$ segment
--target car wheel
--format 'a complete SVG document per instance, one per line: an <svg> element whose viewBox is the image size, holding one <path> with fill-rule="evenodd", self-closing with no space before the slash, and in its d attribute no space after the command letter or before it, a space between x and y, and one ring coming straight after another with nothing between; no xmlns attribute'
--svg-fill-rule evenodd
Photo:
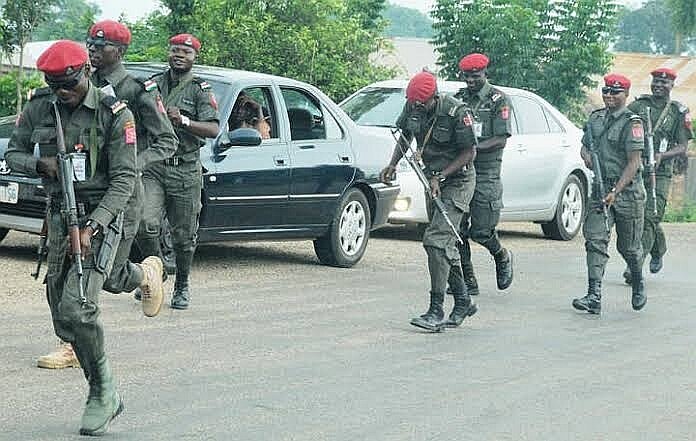
<svg viewBox="0 0 696 441"><path fill-rule="evenodd" d="M330 225L328 234L314 241L314 249L321 263L332 266L348 268L353 266L362 258L368 242L371 222L371 216L368 202L365 196L360 190L353 188L346 193L340 202L338 208Z"/></svg>
<svg viewBox="0 0 696 441"><path fill-rule="evenodd" d="M542 231L546 236L555 240L562 240L567 241L573 239L579 232L584 218L586 207L586 196L584 186L578 177L574 175L570 175L567 179L560 193L555 216L550 222L542 224Z"/></svg>
<svg viewBox="0 0 696 441"><path fill-rule="evenodd" d="M9 229L4 228L0 228L0 241L1 241L5 238L9 231Z"/></svg>

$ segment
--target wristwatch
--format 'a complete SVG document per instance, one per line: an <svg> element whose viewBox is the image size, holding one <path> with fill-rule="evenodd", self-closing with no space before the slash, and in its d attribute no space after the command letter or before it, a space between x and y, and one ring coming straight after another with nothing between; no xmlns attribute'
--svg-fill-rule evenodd
<svg viewBox="0 0 696 441"><path fill-rule="evenodd" d="M93 237L99 233L100 229L100 225L95 221L91 219L86 222L85 227L89 227L92 228L93 231L92 236Z"/></svg>
<svg viewBox="0 0 696 441"><path fill-rule="evenodd" d="M432 173L432 177L437 177L440 183L444 182L446 179L446 177L441 174L441 171L433 171Z"/></svg>
<svg viewBox="0 0 696 441"><path fill-rule="evenodd" d="M189 127L191 123L191 121L189 117L182 115L181 118L181 125L185 127Z"/></svg>

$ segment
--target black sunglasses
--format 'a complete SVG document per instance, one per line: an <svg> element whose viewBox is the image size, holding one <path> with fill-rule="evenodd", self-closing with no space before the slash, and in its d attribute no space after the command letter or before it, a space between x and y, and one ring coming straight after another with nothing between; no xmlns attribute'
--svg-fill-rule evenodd
<svg viewBox="0 0 696 441"><path fill-rule="evenodd" d="M75 89L80 82L85 71L81 70L76 76L69 80L63 81L55 81L49 77L44 77L47 84L54 92L60 89L67 90L71 90Z"/></svg>
<svg viewBox="0 0 696 441"><path fill-rule="evenodd" d="M601 89L603 95L617 95L621 93L625 92L625 90L626 89L613 87L606 86Z"/></svg>

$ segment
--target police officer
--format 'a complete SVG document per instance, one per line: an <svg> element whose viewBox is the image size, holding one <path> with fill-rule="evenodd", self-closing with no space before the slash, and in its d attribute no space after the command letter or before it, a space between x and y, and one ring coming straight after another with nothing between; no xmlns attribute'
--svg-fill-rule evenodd
<svg viewBox="0 0 696 441"><path fill-rule="evenodd" d="M641 163L641 153L644 147L644 130L641 118L625 107L631 83L628 78L619 74L609 74L604 77L605 85L602 89L602 97L606 107L592 112L584 129L581 155L587 167L593 170L599 170L603 179L604 194L599 193L599 185L593 185L590 204L583 227L587 255L588 281L588 292L586 296L574 299L572 304L575 309L595 314L601 313L601 284L608 258L607 250L612 226L616 228L618 251L629 264L633 284L632 295L632 306L634 310L641 310L647 302L642 273L642 260L641 237L646 194L640 171ZM594 163L590 150L594 148L600 163ZM605 219L603 210L604 206L608 215Z"/></svg>
<svg viewBox="0 0 696 441"><path fill-rule="evenodd" d="M686 153L688 141L693 138L689 109L684 105L669 98L677 76L674 70L667 68L659 68L651 72L651 94L642 95L629 105L628 109L646 119L648 113L645 109L650 108L656 169L656 204L652 201L652 189L648 189L648 198L645 208L643 233L642 237L643 259L651 255L649 267L651 273L658 273L663 265L663 257L667 250L666 239L660 223L664 215L672 174L674 158ZM647 167L644 168L643 177L644 184L647 188L651 185ZM628 267L623 274L627 284L631 284L630 270ZM648 165L647 148L643 152L643 163ZM653 211L656 205L657 212Z"/></svg>
<svg viewBox="0 0 696 441"><path fill-rule="evenodd" d="M91 78L92 82L108 95L115 96L128 106L135 118L138 144L138 155L137 162L139 174L153 162L160 161L175 154L177 139L166 115L156 85L152 82L142 82L128 74L122 64L123 57L131 39L131 34L128 28L121 23L110 20L104 20L94 24L89 30L86 44L89 51L90 62L94 71ZM137 265L128 260L133 242L142 216L143 191L141 179L138 175L134 192L128 204L125 214L123 235L115 257L112 272L105 282L104 289L112 293L130 292L137 288L141 282L143 276ZM77 360L70 346L63 344L57 350L39 358L37 364L41 367L60 368L78 365ZM163 298L148 296L142 304L143 311L149 316L156 315L161 307Z"/></svg>
<svg viewBox="0 0 696 441"><path fill-rule="evenodd" d="M472 110L475 119L474 132L478 138L477 153L474 162L476 173L476 186L469 215L464 217L461 224L461 234L465 242L459 246L464 277L470 294L477 295L479 291L471 259L471 252L469 238L485 247L495 260L497 288L501 290L507 289L513 281L513 254L500 243L496 230L502 206L502 196L501 169L503 150L511 133L510 106L507 96L489 83L487 77L488 57L479 53L472 53L462 58L459 63L461 74L468 86L456 95Z"/></svg>
<svg viewBox="0 0 696 441"><path fill-rule="evenodd" d="M37 60L37 68L43 72L49 87L36 90L20 115L5 157L12 168L31 176L41 176L44 187L50 198L48 221L49 254L46 280L48 301L56 335L73 346L89 384L89 393L81 424L80 434L95 435L105 432L108 423L123 410L104 349L104 336L97 297L110 270L111 252L116 245L109 238L115 236L108 230L119 227L115 221L126 208L136 182L136 131L133 116L124 103L104 94L90 83L87 52L76 42L61 40L50 46ZM66 244L66 226L61 211L64 201L57 168L57 118L54 108L59 111L67 151L75 170L73 178L79 219L79 236L83 261L83 277L79 278ZM140 285L144 291L161 290L161 260L151 257L137 267L144 276ZM38 159L33 155L35 142L39 145L40 155ZM80 296L79 284L83 285L84 298Z"/></svg>
<svg viewBox="0 0 696 441"><path fill-rule="evenodd" d="M406 91L407 101L396 123L402 134L387 167L380 172L380 179L385 183L389 183L394 175L396 165L414 137L417 142L419 153L425 166L425 173L429 178L431 196L441 198L454 225L458 225L468 208L475 185L475 173L472 167L472 161L475 154L475 138L472 130L473 120L471 113L459 100L445 94L437 93L436 79L430 72L422 72L411 78ZM428 266L431 280L430 307L426 313L411 320L412 325L431 331L439 331L444 327L458 327L466 317L476 314L477 308L469 296L462 275L456 236L439 211L435 211L423 237L423 245L428 256ZM444 322L443 302L449 276L454 297L454 307L448 319Z"/></svg>
<svg viewBox="0 0 696 441"><path fill-rule="evenodd" d="M160 254L159 241L161 219L164 211L171 227L173 246L176 257L176 277L171 307L175 309L188 309L190 300L189 275L194 255L201 201L202 174L199 149L205 144L205 138L217 137L219 122L218 106L210 84L192 74L191 70L202 43L197 38L189 34L179 34L169 40L169 69L152 77L161 91L168 118L175 127L179 142L175 155L167 160L160 161L145 171L143 178L146 192L146 207L138 238L139 245L146 255Z"/></svg>

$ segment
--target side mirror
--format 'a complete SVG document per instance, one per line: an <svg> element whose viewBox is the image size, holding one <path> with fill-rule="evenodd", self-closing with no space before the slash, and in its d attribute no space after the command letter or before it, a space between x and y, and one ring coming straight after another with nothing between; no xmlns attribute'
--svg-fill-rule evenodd
<svg viewBox="0 0 696 441"><path fill-rule="evenodd" d="M260 145L262 141L261 134L256 130L252 128L239 128L229 132L223 131L215 141L213 148L215 154L220 154L231 147L236 146L246 147L251 146L256 146Z"/></svg>

